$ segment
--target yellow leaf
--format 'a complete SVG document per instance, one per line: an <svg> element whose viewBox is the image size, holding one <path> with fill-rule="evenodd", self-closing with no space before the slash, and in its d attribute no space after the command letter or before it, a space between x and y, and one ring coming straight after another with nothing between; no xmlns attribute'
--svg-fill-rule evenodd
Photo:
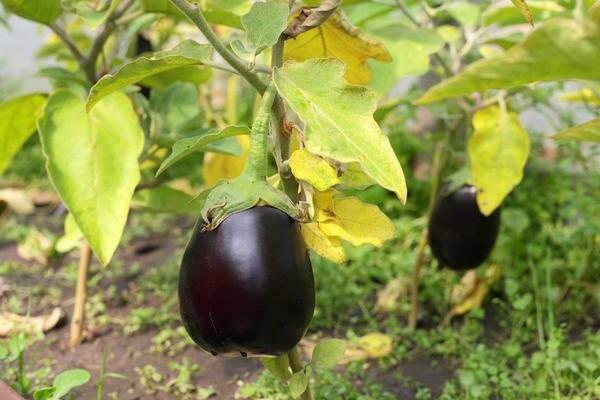
<svg viewBox="0 0 600 400"><path fill-rule="evenodd" d="M319 191L315 192L313 197L315 213L315 221L320 222L327 221L335 219L334 202L334 197L336 196L336 192L333 190L328 190L320 192Z"/></svg>
<svg viewBox="0 0 600 400"><path fill-rule="evenodd" d="M380 358L385 356L391 353L392 349L392 338L388 335L382 333L374 332L361 337L358 342L359 347L366 351L369 356L373 358Z"/></svg>
<svg viewBox="0 0 600 400"><path fill-rule="evenodd" d="M346 258L341 242L338 238L328 236L320 230L317 223L308 223L306 224L301 224L301 232L307 247L319 255L327 259L336 263L341 264L345 262Z"/></svg>
<svg viewBox="0 0 600 400"><path fill-rule="evenodd" d="M394 238L395 232L395 227L388 218L377 206L361 202L358 198L354 197L342 198L344 197L332 196L332 203L324 212L316 211L316 217L319 222L319 228L327 235L341 238L356 246L367 243L377 246L381 246L384 241ZM316 201L316 207L318 207L320 202ZM332 209L333 213L333 218L330 217Z"/></svg>
<svg viewBox="0 0 600 400"><path fill-rule="evenodd" d="M367 62L368 58L383 62L391 62L391 56L383 44L375 39L367 37L355 27L350 24L340 13L336 12L320 27L308 31L300 35L294 40L286 41L284 56L285 60L303 61L313 58L335 58L343 62L347 67L345 78L350 84L368 84L372 78L372 74Z"/></svg>
<svg viewBox="0 0 600 400"><path fill-rule="evenodd" d="M294 151L289 160L289 165L294 176L310 184L318 190L323 191L339 183L336 169L329 164L326 160L319 156L312 154L305 149Z"/></svg>
<svg viewBox="0 0 600 400"><path fill-rule="evenodd" d="M449 316L461 315L466 313L471 310L480 308L484 298L488 292L491 284L500 277L501 270L497 265L493 265L487 269L483 278L479 278L474 270L470 270L462 277L460 282L453 287L451 293L451 299L452 307Z"/></svg>
<svg viewBox="0 0 600 400"><path fill-rule="evenodd" d="M468 142L468 150L474 186L478 188L477 201L478 205L483 215L490 215L517 184L522 180L524 168L529 154L530 144L528 136L521 124L517 114L507 112L499 107L493 106L478 111L473 117L474 132Z"/></svg>
<svg viewBox="0 0 600 400"><path fill-rule="evenodd" d="M407 295L411 283L411 279L407 277L401 277L389 281L384 288L377 292L377 300L375 308L376 311L381 311L388 312L398 309L399 301Z"/></svg>
<svg viewBox="0 0 600 400"><path fill-rule="evenodd" d="M218 153L207 152L204 156L203 167L203 172L204 180L207 186L213 186L221 180L229 180L238 177L243 171L248 154L249 140L249 136L240 136L236 137L243 149L243 154L239 156L226 155Z"/></svg>
<svg viewBox="0 0 600 400"><path fill-rule="evenodd" d="M590 88L584 88L579 90L566 92L560 95L560 98L565 101L572 102L583 102L591 105L600 106L600 95L596 93Z"/></svg>

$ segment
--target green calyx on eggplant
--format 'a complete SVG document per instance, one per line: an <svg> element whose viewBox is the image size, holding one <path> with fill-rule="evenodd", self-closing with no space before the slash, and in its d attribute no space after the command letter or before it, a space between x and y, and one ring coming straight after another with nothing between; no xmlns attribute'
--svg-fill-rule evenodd
<svg viewBox="0 0 600 400"><path fill-rule="evenodd" d="M291 351L304 335L312 318L315 305L315 289L311 264L297 223L285 213L275 208L258 206L230 215L215 230L205 230L198 224L186 249L180 270L179 289L180 313L186 329L194 341L205 350L213 354L233 353L276 356Z"/></svg>
<svg viewBox="0 0 600 400"><path fill-rule="evenodd" d="M476 201L477 189L470 185L464 185L452 193L443 195L439 198L431 213L428 230L428 241L433 254L441 265L457 270L464 270L473 268L483 263L492 251L498 234L500 223L500 208L496 209L491 215L486 216L481 213Z"/></svg>

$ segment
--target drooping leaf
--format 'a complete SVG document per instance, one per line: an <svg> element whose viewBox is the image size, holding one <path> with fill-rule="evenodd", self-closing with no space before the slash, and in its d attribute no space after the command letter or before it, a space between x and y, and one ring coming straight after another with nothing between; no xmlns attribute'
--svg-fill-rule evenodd
<svg viewBox="0 0 600 400"><path fill-rule="evenodd" d="M238 140L243 150L243 154L239 156L234 156L208 152L204 154L204 159L202 167L203 175L205 184L210 187L222 180L229 180L237 177L242 173L247 159L249 144L249 136L238 136L236 139Z"/></svg>
<svg viewBox="0 0 600 400"><path fill-rule="evenodd" d="M344 340L332 338L320 340L313 350L311 362L317 368L322 368L327 369L335 367L343 356L346 349L346 343Z"/></svg>
<svg viewBox="0 0 600 400"><path fill-rule="evenodd" d="M241 22L246 32L248 42L254 47L256 55L265 48L273 46L278 40L281 33L287 27L288 13L289 11L287 2L275 0L271 0L266 2L257 2L253 4L248 14L241 17Z"/></svg>
<svg viewBox="0 0 600 400"><path fill-rule="evenodd" d="M600 142L600 118L598 118L587 122L567 129L553 136L554 140L565 141L581 141Z"/></svg>
<svg viewBox="0 0 600 400"><path fill-rule="evenodd" d="M109 262L120 240L126 221L133 192L140 179L138 157L143 147L144 136L129 98L120 92L113 93L102 101L88 114L85 110L85 103L71 92L60 90L49 98L43 116L39 122L39 130L48 174L53 185L100 261L105 265Z"/></svg>
<svg viewBox="0 0 600 400"><path fill-rule="evenodd" d="M32 94L19 97L12 99L0 104L0 175L4 172L9 165L12 159L26 141L36 129L36 121L40 114L46 101L45 96L37 94Z"/></svg>
<svg viewBox="0 0 600 400"><path fill-rule="evenodd" d="M524 0L511 0L512 2L518 9L525 18L529 24L533 26L534 23L532 13L526 1Z"/></svg>
<svg viewBox="0 0 600 400"><path fill-rule="evenodd" d="M156 176L160 175L164 170L190 154L204 150L206 146L214 142L220 141L227 138L243 135L249 135L250 131L248 127L242 126L230 126L218 131L214 130L202 135L185 138L178 141L173 145L172 153L164 160L157 172Z"/></svg>
<svg viewBox="0 0 600 400"><path fill-rule="evenodd" d="M336 169L329 164L326 160L307 151L302 149L293 152L289 160L289 165L293 175L298 179L305 181L313 186L319 191L323 191L339 183Z"/></svg>
<svg viewBox="0 0 600 400"><path fill-rule="evenodd" d="M375 205L364 203L355 197L342 197L332 190L317 192L314 197L315 207L315 220L319 223L319 228L325 235L345 240L356 246L367 243L377 246L381 246L383 242L392 239L395 234L395 227L386 215Z"/></svg>
<svg viewBox="0 0 600 400"><path fill-rule="evenodd" d="M57 400L63 398L67 394L73 389L79 386L85 385L91 378L91 374L87 370L81 369L71 369L62 372L54 378L52 386L56 389L55 393L53 395L53 399Z"/></svg>
<svg viewBox="0 0 600 400"><path fill-rule="evenodd" d="M340 238L327 236L326 234L319 229L319 223L307 223L305 224L301 224L301 232L305 243L308 248L323 257L338 264L343 264L346 260L345 254Z"/></svg>
<svg viewBox="0 0 600 400"><path fill-rule="evenodd" d="M302 370L293 374L289 382L289 388L291 396L295 398L299 398L306 389L308 385L309 381L308 377L305 372Z"/></svg>
<svg viewBox="0 0 600 400"><path fill-rule="evenodd" d="M358 343L359 347L367 353L369 357L374 358L380 358L385 356L392 352L392 338L388 335L379 332L375 332L363 336L359 339Z"/></svg>
<svg viewBox="0 0 600 400"><path fill-rule="evenodd" d="M383 187L394 192L403 203L406 199L406 184L402 169L387 138L382 132L372 116L376 106L374 95L366 88L347 85L343 80L344 66L340 61L331 59L313 59L300 63L290 63L274 71L274 81L280 94L285 98L290 106L305 123L306 147L311 153L346 163L358 162L363 171L376 182Z"/></svg>
<svg viewBox="0 0 600 400"><path fill-rule="evenodd" d="M600 12L598 15L582 21L571 19L556 19L548 21L535 30L522 42L514 46L500 56L478 61L466 67L463 72L436 85L427 91L416 103L423 104L451 97L461 96L476 92L483 92L489 89L502 89L535 82L570 79L600 79Z"/></svg>
<svg viewBox="0 0 600 400"><path fill-rule="evenodd" d="M62 13L61 0L0 0L6 9L19 16L26 19L44 24L49 25L56 21Z"/></svg>
<svg viewBox="0 0 600 400"><path fill-rule="evenodd" d="M530 144L529 139L516 114L507 112L499 107L493 106L478 111L473 117L474 132L468 142L468 152L471 165L471 172L473 183L478 190L477 197L478 206L484 215L489 215L501 204L503 200L521 180L523 176L523 172L529 153Z"/></svg>
<svg viewBox="0 0 600 400"><path fill-rule="evenodd" d="M182 67L196 65L200 65L210 57L211 53L211 45L200 44L192 40L186 40L170 50L155 53L150 57L141 57L121 67L114 75L108 74L101 78L92 88L88 97L86 107L88 111L99 101L110 94L125 87L139 82L153 75L176 69Z"/></svg>
<svg viewBox="0 0 600 400"><path fill-rule="evenodd" d="M276 378L283 382L288 381L292 375L289 368L289 361L287 353L282 355L274 358L270 357L261 357L260 360L264 367L268 369Z"/></svg>
<svg viewBox="0 0 600 400"><path fill-rule="evenodd" d="M391 62L390 54L382 43L365 35L347 21L340 13L336 12L317 28L308 31L291 40L286 41L284 55L285 60L303 61L315 58L334 58L343 62L347 66L345 77L348 82L354 84L368 84L373 77L366 60L372 59L382 62Z"/></svg>

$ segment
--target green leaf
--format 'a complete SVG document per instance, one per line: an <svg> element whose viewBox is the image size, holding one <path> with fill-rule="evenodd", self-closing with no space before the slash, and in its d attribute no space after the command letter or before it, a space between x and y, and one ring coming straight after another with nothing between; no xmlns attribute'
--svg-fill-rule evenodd
<svg viewBox="0 0 600 400"><path fill-rule="evenodd" d="M177 82L189 82L198 85L207 82L212 76L212 69L208 67L196 66L184 66L149 76L140 81L141 84L150 88L166 88Z"/></svg>
<svg viewBox="0 0 600 400"><path fill-rule="evenodd" d="M299 398L303 394L306 389L308 385L309 381L308 377L304 371L300 371L293 374L289 382L289 388L291 396L295 398Z"/></svg>
<svg viewBox="0 0 600 400"><path fill-rule="evenodd" d="M402 169L387 138L382 132L372 116L376 108L374 94L364 87L347 85L343 79L345 69L344 64L337 60L329 59L311 59L301 63L287 63L284 67L274 70L274 81L280 94L305 123L306 147L311 153L336 160L344 163L357 162L366 174L383 187L396 193L402 202L406 202L406 184Z"/></svg>
<svg viewBox="0 0 600 400"><path fill-rule="evenodd" d="M44 400L51 399L56 389L53 387L41 387L43 388L36 389L33 394L33 399L36 400Z"/></svg>
<svg viewBox="0 0 600 400"><path fill-rule="evenodd" d="M218 1L213 1L205 1L203 11L204 15L208 22L212 23L219 24L241 29L242 27L239 16L243 14L237 7L233 9L233 13L231 9L221 7L214 3L221 3ZM142 0L142 6L146 12L161 13L167 14L176 17L182 17L181 12L168 0Z"/></svg>
<svg viewBox="0 0 600 400"><path fill-rule="evenodd" d="M185 157L195 152L206 150L206 146L214 142L235 136L244 135L249 135L250 129L244 126L230 126L218 131L214 130L199 136L190 137L179 140L174 144L171 154L165 159L157 171L156 176L160 175L164 170ZM214 151L216 149L213 148L208 150Z"/></svg>
<svg viewBox="0 0 600 400"><path fill-rule="evenodd" d="M525 18L529 24L533 26L534 23L532 13L526 1L524 0L511 0L511 1L518 9Z"/></svg>
<svg viewBox="0 0 600 400"><path fill-rule="evenodd" d="M104 24L109 15L115 10L122 0L112 0L105 2L99 6L92 6L88 1L74 0L63 0L63 7L67 10L75 13L85 21L85 23L93 29L97 29L100 25Z"/></svg>
<svg viewBox="0 0 600 400"><path fill-rule="evenodd" d="M598 16L583 21L577 20L556 19L547 22L534 31L522 42L514 46L500 56L475 62L469 66L461 73L436 85L427 91L416 103L423 104L450 97L461 96L490 89L502 89L535 82L568 79L600 79L600 12Z"/></svg>
<svg viewBox="0 0 600 400"><path fill-rule="evenodd" d="M554 140L565 141L581 141L600 142L600 118L598 118L576 126L567 129L553 136Z"/></svg>
<svg viewBox="0 0 600 400"><path fill-rule="evenodd" d="M255 54L259 53L265 48L270 47L277 43L280 35L287 26L289 8L287 2L283 2L276 0L272 0L267 2L258 2L254 3L248 14L241 17L241 22L246 32L248 42L255 48Z"/></svg>
<svg viewBox="0 0 600 400"><path fill-rule="evenodd" d="M31 94L12 99L0 104L0 175L6 170L15 155L26 141L36 129L36 121L40 114L46 101L45 96L38 94Z"/></svg>
<svg viewBox="0 0 600 400"><path fill-rule="evenodd" d="M62 13L61 0L0 0L7 10L23 18L44 24L49 25L56 21Z"/></svg>
<svg viewBox="0 0 600 400"><path fill-rule="evenodd" d="M209 191L204 191L195 197L187 193L168 186L159 186L152 188L144 189L136 192L132 201L132 207L138 207L145 211L152 212L182 214L199 214L203 207L204 203Z"/></svg>
<svg viewBox="0 0 600 400"><path fill-rule="evenodd" d="M484 25L498 24L504 26L522 23L523 19L523 14L518 9L511 5L503 7L496 7L490 8L483 13L482 17ZM542 1L529 2L528 7L531 13L531 18L538 21L545 20L555 16L563 14L566 16L568 11L567 9L558 3L553 1L542 0Z"/></svg>
<svg viewBox="0 0 600 400"><path fill-rule="evenodd" d="M480 6L476 4L473 4L467 1L454 1L447 3L447 9L450 14L464 26L472 26L476 25L480 15Z"/></svg>
<svg viewBox="0 0 600 400"><path fill-rule="evenodd" d="M277 357L261 357L260 360L264 367L270 371L275 377L281 381L285 382L289 380L292 374L289 369L289 360L287 354L282 355Z"/></svg>
<svg viewBox="0 0 600 400"><path fill-rule="evenodd" d="M48 173L50 180L100 261L105 265L109 262L120 240L127 218L131 198L140 178L138 158L143 147L144 136L129 98L118 91L104 99L88 115L83 101L69 91L61 90L51 96L46 106L44 115L39 122L39 130Z"/></svg>
<svg viewBox="0 0 600 400"><path fill-rule="evenodd" d="M71 369L63 372L56 376L53 381L52 385L56 390L52 398L57 400L61 398L70 392L73 388L84 385L89 381L91 376L89 372L83 369Z"/></svg>
<svg viewBox="0 0 600 400"><path fill-rule="evenodd" d="M146 57L141 57L121 67L114 75L108 74L101 78L92 88L88 97L86 107L88 113L96 103L108 95L125 87L139 82L153 75L176 69L181 67L193 65L200 65L210 57L211 53L211 46L198 43L192 40L186 40L174 48L167 51L154 53L150 58Z"/></svg>
<svg viewBox="0 0 600 400"><path fill-rule="evenodd" d="M385 44L392 57L392 62L384 64L370 59L369 64L373 71L373 79L369 86L380 93L386 92L395 86L400 78L406 76L418 76L428 72L430 63L429 56L444 47L444 40L435 30L425 29L412 29L399 25L383 27L370 32Z"/></svg>
<svg viewBox="0 0 600 400"><path fill-rule="evenodd" d="M473 117L474 132L468 143L468 152L471 165L471 173L474 186L478 189L477 202L481 212L485 215L489 215L501 204L503 200L521 180L523 176L523 170L527 161L530 145L528 135L522 127L517 114L507 112L499 107L493 106L478 111Z"/></svg>
<svg viewBox="0 0 600 400"><path fill-rule="evenodd" d="M71 250L76 247L80 240L83 236L72 215L69 213L65 219L64 226L64 235L58 239L55 245L55 250L61 253L65 253Z"/></svg>
<svg viewBox="0 0 600 400"><path fill-rule="evenodd" d="M340 361L344 354L346 349L346 345L345 341L340 339L331 338L321 340L314 348L311 361L314 366L318 368L323 368L327 369L332 368Z"/></svg>

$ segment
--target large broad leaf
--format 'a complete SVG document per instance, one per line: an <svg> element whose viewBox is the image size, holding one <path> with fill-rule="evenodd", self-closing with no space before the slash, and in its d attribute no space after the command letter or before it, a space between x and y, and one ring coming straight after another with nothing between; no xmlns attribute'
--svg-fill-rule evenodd
<svg viewBox="0 0 600 400"><path fill-rule="evenodd" d="M475 62L458 75L444 81L428 90L416 103L422 104L450 97L466 95L475 92L482 92L489 89L502 89L535 82L568 79L600 79L600 12L594 17L583 21L559 19L549 21L529 35L522 43L516 45L500 56Z"/></svg>
<svg viewBox="0 0 600 400"><path fill-rule="evenodd" d="M303 61L315 58L335 58L343 62L347 67L345 75L346 80L353 84L368 84L373 77L366 60L372 59L381 62L389 62L391 58L389 52L382 43L365 35L352 25L339 13L335 13L324 22L320 27L308 31L293 39L286 41L284 55L285 60Z"/></svg>
<svg viewBox="0 0 600 400"><path fill-rule="evenodd" d="M406 199L406 184L402 169L387 138L382 132L372 116L376 108L376 104L373 94L366 88L347 85L343 78L345 70L344 66L339 60L325 59L315 59L300 63L290 63L274 71L274 80L279 92L293 109L305 123L306 147L311 153L346 163L357 162L364 172L381 186L396 193L403 203Z"/></svg>
<svg viewBox="0 0 600 400"><path fill-rule="evenodd" d="M583 141L600 142L600 118L598 118L576 126L567 129L555 135L554 139L561 141Z"/></svg>
<svg viewBox="0 0 600 400"><path fill-rule="evenodd" d="M277 42L280 35L287 26L288 14L289 10L287 2L281 2L276 0L272 0L267 2L260 2L254 3L249 13L241 17L241 21L247 35L247 40L253 47L256 53L258 53L267 47L271 47Z"/></svg>
<svg viewBox="0 0 600 400"><path fill-rule="evenodd" d="M473 184L478 188L477 203L483 215L489 215L501 204L503 200L521 180L523 176L523 171L528 157L530 146L529 139L516 114L507 112L499 107L494 106L478 111L473 117L474 132L468 143L468 152L471 165Z"/></svg>
<svg viewBox="0 0 600 400"><path fill-rule="evenodd" d="M12 159L32 133L35 132L36 125L36 121L46 101L45 96L37 94L33 94L15 98L0 104L0 175L4 172L10 163Z"/></svg>
<svg viewBox="0 0 600 400"><path fill-rule="evenodd" d="M171 154L164 160L156 174L158 176L166 169L180 160L193 153L205 150L209 144L228 138L241 135L249 135L250 131L248 127L242 126L229 126L220 131L213 131L197 136L185 138L178 141L174 144Z"/></svg>
<svg viewBox="0 0 600 400"><path fill-rule="evenodd" d="M132 207L138 207L145 211L161 213L190 214L198 215L202 209L209 191L204 191L197 196L193 196L189 193L164 185L156 187L145 189L136 192L132 202Z"/></svg>
<svg viewBox="0 0 600 400"><path fill-rule="evenodd" d="M0 0L1 3L11 12L23 18L33 21L48 25L52 24L62 13L61 0Z"/></svg>
<svg viewBox="0 0 600 400"><path fill-rule="evenodd" d="M137 83L154 75L182 67L193 65L200 65L210 57L211 53L211 46L198 43L192 40L187 40L170 50L153 54L150 58L146 57L142 57L123 66L113 75L110 74L103 77L93 86L88 97L86 107L88 111L99 101L106 96L127 86Z"/></svg>
<svg viewBox="0 0 600 400"><path fill-rule="evenodd" d="M62 90L51 95L46 106L44 116L40 119L39 128L48 174L53 185L100 261L104 264L109 262L120 240L126 221L133 192L140 179L138 159L142 149L144 137L131 103L127 96L117 91L103 100L88 115L84 102L71 92Z"/></svg>

